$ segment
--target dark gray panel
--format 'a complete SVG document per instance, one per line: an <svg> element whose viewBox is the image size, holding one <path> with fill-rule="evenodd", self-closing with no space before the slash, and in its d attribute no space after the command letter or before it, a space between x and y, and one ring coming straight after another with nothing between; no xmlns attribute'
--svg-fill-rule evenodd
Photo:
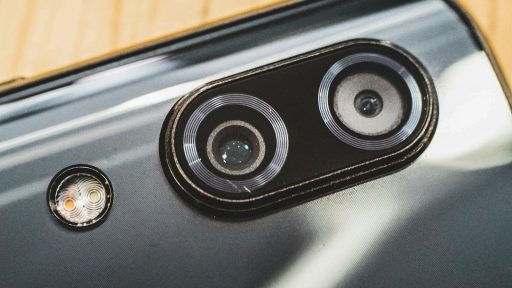
<svg viewBox="0 0 512 288"><path fill-rule="evenodd" d="M504 287L512 281L507 261L511 259L509 219L511 199L509 195L512 121L507 103L488 58L472 38L469 30L442 0L427 0L403 5L369 1L348 1L252 29L168 55L158 56L81 79L69 86L0 106L0 287L7 287L206 287L249 287L254 286L303 287L345 286L350 287L437 287ZM248 221L228 222L208 217L191 208L173 192L163 173L158 152L158 139L163 120L176 99L204 82L359 36L392 41L416 55L432 74L439 94L440 114L439 125L432 144L412 166L398 173L268 216ZM112 180L115 196L112 211L105 223L93 230L77 233L62 227L49 213L46 201L46 189L52 176L64 167L84 162L99 167Z"/></svg>

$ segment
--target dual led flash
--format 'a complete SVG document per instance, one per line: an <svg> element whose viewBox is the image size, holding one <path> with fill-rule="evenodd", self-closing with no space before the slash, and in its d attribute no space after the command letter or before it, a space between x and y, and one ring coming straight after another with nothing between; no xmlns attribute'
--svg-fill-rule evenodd
<svg viewBox="0 0 512 288"><path fill-rule="evenodd" d="M111 184L107 177L98 169L94 167L86 165L75 165L67 168L58 173L51 182L48 193L48 199L50 210L57 219L69 227L79 229L93 226L103 220L108 213L112 204L113 196Z"/></svg>

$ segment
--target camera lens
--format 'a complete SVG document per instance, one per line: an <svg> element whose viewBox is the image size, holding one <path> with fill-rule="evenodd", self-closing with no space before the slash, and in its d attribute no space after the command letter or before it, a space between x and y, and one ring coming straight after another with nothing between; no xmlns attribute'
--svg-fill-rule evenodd
<svg viewBox="0 0 512 288"><path fill-rule="evenodd" d="M412 134L419 122L422 109L422 94L415 79L406 66L397 58L375 53L359 52L344 57L336 62L328 69L321 82L318 95L318 103L321 116L328 129L340 140L354 147L366 150L378 150L390 148L401 143Z"/></svg>
<svg viewBox="0 0 512 288"><path fill-rule="evenodd" d="M348 128L358 134L366 136L377 136L385 134L396 128L401 122L405 113L404 104L404 100L399 90L394 84L384 77L377 74L363 72L353 74L342 79L340 83L337 87L334 94L334 110L339 120Z"/></svg>
<svg viewBox="0 0 512 288"><path fill-rule="evenodd" d="M255 127L244 121L235 120L222 123L213 130L208 138L207 145L207 153L210 161L214 168L223 173L230 175L242 175L250 173L257 169L263 160L265 153L265 143L261 134Z"/></svg>
<svg viewBox="0 0 512 288"><path fill-rule="evenodd" d="M235 167L244 165L251 159L252 153L251 142L237 138L241 135L232 135L236 137L234 137L224 142L219 148L219 153L221 157L223 163L229 166Z"/></svg>
<svg viewBox="0 0 512 288"><path fill-rule="evenodd" d="M365 90L356 95L354 102L354 106L357 111L363 116L367 117L372 118L378 115L382 110L383 105L383 101L381 97L377 92L370 90Z"/></svg>
<svg viewBox="0 0 512 288"><path fill-rule="evenodd" d="M229 193L249 193L265 185L278 175L285 163L288 151L288 133L283 120L274 108L260 98L246 94L223 94L208 99L197 106L189 117L184 128L181 146L188 167L192 172L191 176L195 177L208 187Z"/></svg>

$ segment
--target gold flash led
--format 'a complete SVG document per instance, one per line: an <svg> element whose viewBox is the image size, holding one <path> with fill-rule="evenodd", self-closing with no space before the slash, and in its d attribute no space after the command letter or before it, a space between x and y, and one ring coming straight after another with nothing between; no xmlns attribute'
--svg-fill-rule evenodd
<svg viewBox="0 0 512 288"><path fill-rule="evenodd" d="M50 210L56 218L69 227L74 228L86 228L98 223L107 215L113 200L113 195L110 182L106 176L98 169L94 167L86 165L75 165L67 168L58 173L54 178L50 184L48 194L48 199Z"/></svg>

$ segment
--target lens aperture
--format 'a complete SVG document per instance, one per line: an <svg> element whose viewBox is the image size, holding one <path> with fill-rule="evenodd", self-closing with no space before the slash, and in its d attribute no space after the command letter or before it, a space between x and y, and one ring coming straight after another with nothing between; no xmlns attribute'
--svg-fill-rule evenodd
<svg viewBox="0 0 512 288"><path fill-rule="evenodd" d="M237 167L238 166L242 166L248 163L252 157L252 151L251 144L248 140L242 139L241 135L231 135L234 137L229 137L227 141L224 142L220 145L218 153L220 154L223 163L229 166Z"/></svg>
<svg viewBox="0 0 512 288"><path fill-rule="evenodd" d="M223 122L211 132L207 142L207 152L210 162L216 170L224 174L231 175L244 175L255 171L259 166L263 160L265 153L265 142L259 131L253 126L247 122L236 120Z"/></svg>
<svg viewBox="0 0 512 288"><path fill-rule="evenodd" d="M354 106L358 113L365 117L372 118L378 115L382 111L383 107L383 101L381 97L377 92L370 90L364 90L357 94L354 100Z"/></svg>

